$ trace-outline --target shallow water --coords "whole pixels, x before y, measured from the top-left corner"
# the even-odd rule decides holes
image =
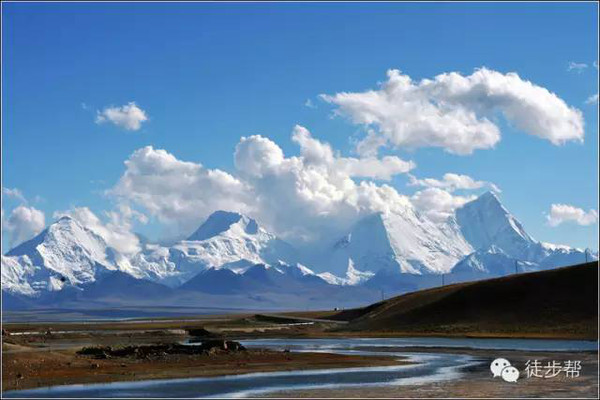
[[[242,341],[245,346],[297,351],[323,352],[345,354],[388,356],[397,358],[406,357],[413,364],[377,367],[343,368],[302,371],[288,371],[257,373],[204,378],[194,378],[61,386],[3,393],[4,397],[236,397],[257,396],[276,391],[321,388],[341,388],[416,384],[460,378],[464,369],[481,362],[472,356],[460,354],[460,348],[497,349],[508,349],[538,351],[572,351],[595,350],[598,343],[587,341],[500,339],[424,338],[353,338],[349,339],[271,339]],[[456,347],[456,354],[403,352],[392,348],[414,346],[437,347]]]
[[[506,350],[539,351],[593,351],[598,349],[598,342],[585,340],[526,339],[476,338],[419,337],[404,337],[402,338],[353,338],[299,339],[261,339],[244,342],[244,345],[259,347],[300,349],[309,350],[331,350],[347,348],[371,347],[394,348],[410,347],[445,348],[493,349]]]

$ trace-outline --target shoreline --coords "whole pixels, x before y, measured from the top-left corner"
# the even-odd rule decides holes
[[[365,388],[355,388],[286,390],[269,393],[262,397],[271,398],[449,398],[527,398],[597,398],[599,392],[598,371],[598,353],[594,351],[566,352],[507,350],[495,350],[472,349],[468,350],[460,350],[460,354],[472,355],[479,360],[479,364],[462,371],[460,378],[419,384],[382,385]],[[525,368],[527,360],[539,360],[543,364],[552,361],[580,360],[582,367],[580,376],[575,378],[566,378],[563,374],[551,379],[526,377]],[[488,363],[499,356],[506,357],[520,370],[519,380],[515,383],[506,382],[499,378],[492,378]],[[454,353],[455,348],[438,348],[434,349],[422,349],[417,352],[428,353]]]
[[[595,398],[598,392],[598,353],[594,351],[563,352],[483,349],[472,349],[445,347],[429,348],[412,347],[408,348],[388,348],[388,352],[403,351],[410,353],[454,353],[473,356],[479,363],[475,366],[466,368],[457,379],[441,380],[419,384],[379,385],[363,388],[355,387],[351,388],[286,390],[267,393],[259,397],[274,398],[346,398],[443,397],[499,397],[586,397]],[[257,349],[251,349],[246,354],[238,353],[220,354],[214,357],[202,356],[193,358],[177,357],[171,360],[126,360],[122,359],[100,360],[79,356],[76,362],[69,365],[69,370],[78,372],[65,377],[63,368],[54,368],[46,375],[31,376],[29,380],[24,378],[16,385],[11,384],[11,378],[3,378],[3,391],[38,388],[59,385],[102,383],[219,376],[261,372],[402,365],[404,361],[398,357],[382,356],[353,356],[324,353],[287,352]],[[544,363],[551,361],[579,360],[582,364],[581,377],[566,380],[563,376],[554,379],[524,378],[525,361],[532,359],[540,360]],[[515,384],[492,378],[489,369],[489,362],[498,356],[507,357],[521,372],[521,378]],[[74,354],[71,349],[47,352],[32,351],[27,354],[42,356],[48,365],[58,361],[58,366],[66,361],[65,355]],[[254,358],[254,362],[244,365],[239,363],[244,359]],[[55,360],[54,356],[59,356],[61,360]]]
[[[359,367],[400,365],[405,363],[397,357],[377,356],[342,355],[329,353],[289,352],[258,349],[228,353],[187,355],[171,355],[146,359],[138,359],[125,357],[101,359],[75,354],[76,349],[44,350],[12,349],[17,351],[3,354],[2,365],[2,392],[61,385],[139,381],[144,380],[194,378],[244,374],[248,373]]]

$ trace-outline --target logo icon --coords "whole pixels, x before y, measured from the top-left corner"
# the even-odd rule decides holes
[[[507,359],[503,358],[496,358],[490,365],[490,369],[494,377],[502,377],[503,380],[507,382],[517,382],[520,374],[518,369],[511,365],[511,364]]]
[[[519,373],[518,369],[512,366],[508,366],[504,368],[503,367],[501,374],[502,378],[507,382],[517,382],[520,373]]]

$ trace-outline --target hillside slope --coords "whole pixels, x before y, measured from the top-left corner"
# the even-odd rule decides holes
[[[598,262],[593,262],[552,270],[522,274],[482,281],[457,284],[415,292],[400,296],[360,309],[343,311],[332,318],[350,320],[344,330],[379,332],[383,331],[428,334],[448,334],[554,336],[597,338],[598,332]]]

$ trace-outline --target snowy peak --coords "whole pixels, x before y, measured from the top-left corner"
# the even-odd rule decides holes
[[[586,254],[583,250],[562,246],[538,242],[526,233],[523,227],[517,219],[505,209],[495,194],[488,192],[456,210],[456,219],[462,233],[476,251],[471,254],[453,268],[452,273],[461,276],[461,280],[473,280],[481,274],[488,276],[501,276],[513,273],[539,270],[577,264],[594,259],[592,254]]]
[[[294,248],[259,226],[255,220],[239,213],[223,211],[216,211],[186,240],[181,241],[168,248],[164,247],[152,250],[148,245],[143,253],[136,256],[135,263],[139,264],[143,271],[148,271],[147,278],[175,287],[183,284],[201,272],[210,268],[218,269],[227,268],[237,271],[243,270],[252,265],[273,263],[280,259],[286,262],[294,262],[296,257]]]
[[[411,274],[437,273],[449,270],[455,263],[473,251],[472,247],[465,241],[454,221],[436,224],[418,213],[411,207],[405,207],[401,211],[371,214],[358,221],[347,234],[332,245],[317,263],[325,271],[342,277],[346,272],[351,261],[352,267],[364,272],[377,272],[381,270]]]
[[[65,216],[55,222],[31,240],[25,242],[8,252],[6,256],[16,256],[27,255],[31,257],[35,252],[50,264],[46,265],[57,270],[61,269],[61,265],[66,261],[70,261],[74,262],[86,258],[94,262],[98,262],[104,264],[109,264],[106,260],[107,252],[107,246],[103,238],[87,228],[83,226],[73,218]],[[67,260],[63,260],[60,256],[65,256]],[[37,261],[35,255],[32,260]]]
[[[104,270],[111,270],[118,269],[108,259],[109,253],[105,240],[70,217],[62,217],[34,238],[23,243],[10,251],[2,260],[3,278],[6,269],[9,281],[15,288],[19,288],[22,293],[28,295],[34,295],[40,291],[47,290],[51,291],[60,290],[66,285],[78,285],[93,282],[99,269]],[[26,277],[30,289],[21,281]]]
[[[241,231],[249,235],[256,235],[259,231],[259,227],[255,220],[238,213],[223,211],[220,210],[213,213],[207,219],[187,240],[190,241],[201,241],[206,240],[232,230]]]
[[[530,252],[531,246],[537,243],[532,237],[527,234],[519,221],[506,210],[494,193],[487,192],[456,210],[456,220],[465,239],[471,244],[474,249],[485,249],[493,245],[497,246],[509,255],[515,257],[523,257]]]

